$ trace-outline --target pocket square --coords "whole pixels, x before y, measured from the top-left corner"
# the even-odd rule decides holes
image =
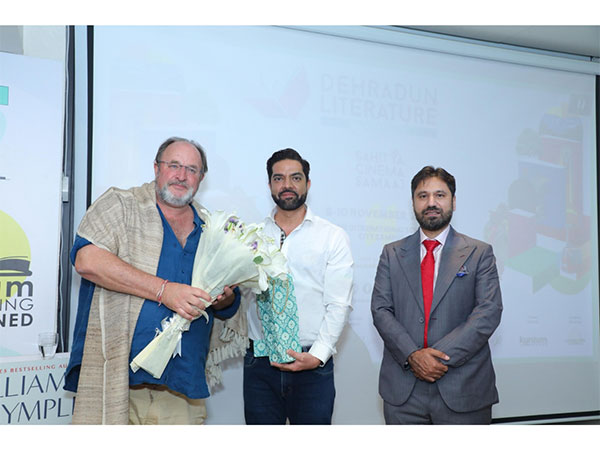
[[[463,265],[457,273],[456,276],[460,278],[461,278],[469,274],[468,269]]]

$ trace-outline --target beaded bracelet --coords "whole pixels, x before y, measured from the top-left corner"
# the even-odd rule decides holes
[[[164,292],[165,287],[169,281],[170,280],[165,279],[162,284],[156,296],[157,296],[157,300],[159,307],[162,303],[162,296]]]

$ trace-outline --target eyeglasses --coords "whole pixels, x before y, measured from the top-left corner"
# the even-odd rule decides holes
[[[200,169],[194,166],[191,166],[183,165],[179,163],[173,161],[169,162],[160,160],[155,161],[158,163],[162,163],[166,165],[168,169],[174,172],[178,171],[182,168],[185,168],[186,173],[191,174],[189,175],[198,176],[200,173]]]

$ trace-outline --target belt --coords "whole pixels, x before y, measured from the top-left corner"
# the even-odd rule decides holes
[[[254,352],[254,347],[253,340],[251,339],[249,339],[249,352],[250,350],[253,354]],[[313,345],[308,345],[310,346],[302,346],[302,352],[309,352],[309,351],[312,346]]]
[[[136,390],[147,389],[159,391],[163,391],[168,390],[168,387],[164,385],[153,384],[149,383],[143,383],[141,384],[135,385],[131,385],[130,384],[129,389]]]

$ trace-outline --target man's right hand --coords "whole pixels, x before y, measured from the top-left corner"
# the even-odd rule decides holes
[[[448,355],[440,351],[430,347],[413,352],[408,358],[408,362],[414,374],[418,379],[430,382],[432,383],[443,377],[449,368],[439,360],[447,361],[450,359]]]
[[[173,282],[170,282],[165,285],[161,300],[164,305],[181,316],[186,319],[191,320],[199,316],[204,309],[210,304],[211,298],[204,290],[187,285]]]
[[[135,268],[112,253],[93,244],[89,244],[81,248],[77,253],[75,263],[75,269],[81,276],[98,285],[111,290],[144,298],[155,300],[164,280]],[[200,310],[204,310],[206,306],[202,299],[210,302],[210,296],[203,290],[184,284],[170,282],[165,285],[160,301],[171,310],[190,320],[200,315]]]

